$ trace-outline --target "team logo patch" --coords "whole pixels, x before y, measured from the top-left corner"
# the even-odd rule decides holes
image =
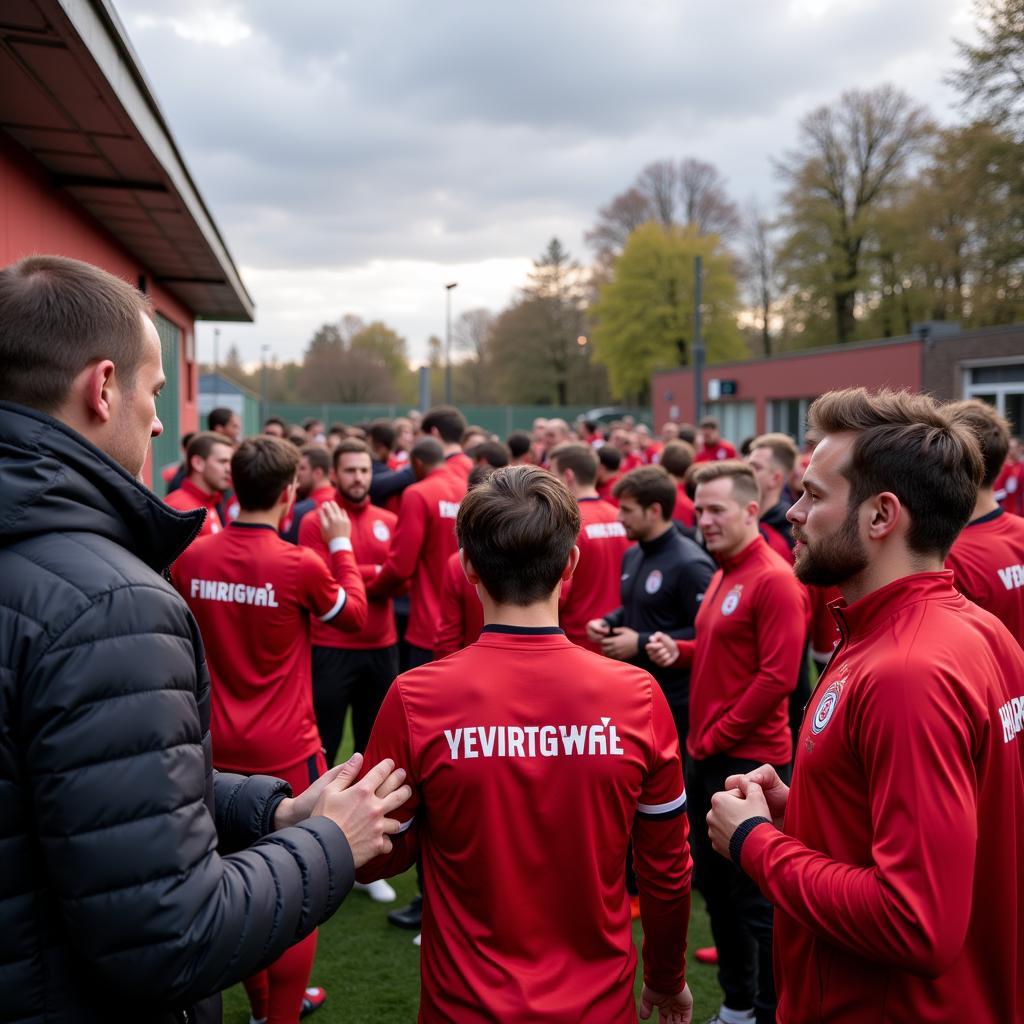
[[[379,520],[374,522],[373,527],[373,534],[378,541],[385,542],[389,540],[391,535],[387,524]]]
[[[660,590],[663,580],[662,573],[658,570],[653,570],[647,577],[645,583],[645,590],[647,594],[652,595],[656,593]]]
[[[731,615],[737,609],[742,595],[743,585],[738,583],[726,595],[721,606],[721,614],[727,616]]]
[[[811,732],[816,735],[820,734],[829,723],[838,705],[847,679],[843,678],[834,681],[828,686],[817,705],[811,723]]]

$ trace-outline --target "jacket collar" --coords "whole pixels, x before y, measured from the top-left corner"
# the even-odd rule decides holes
[[[917,602],[951,597],[956,594],[953,585],[953,573],[947,570],[913,574],[896,580],[849,604],[841,598],[829,603],[829,607],[844,636],[851,639],[866,635],[880,627],[905,608]]]
[[[731,572],[765,552],[768,548],[764,537],[759,533],[754,539],[736,554],[727,558],[716,559],[725,573]]]

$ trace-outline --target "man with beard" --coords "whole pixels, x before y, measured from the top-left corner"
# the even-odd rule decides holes
[[[298,543],[300,525],[309,512],[318,512],[324,503],[335,500],[334,484],[330,478],[331,456],[323,445],[309,444],[301,447],[297,480],[296,501],[283,520],[281,530],[282,537],[291,543]]]
[[[724,1024],[765,1023],[775,1020],[775,993],[772,970],[772,908],[747,877],[712,851],[705,820],[713,794],[722,789],[728,776],[753,770],[768,760],[783,779],[788,777],[793,745],[788,718],[788,697],[795,687],[806,644],[809,604],[804,588],[794,579],[789,564],[769,548],[759,531],[759,491],[751,468],[740,461],[728,460],[706,464],[694,473],[697,522],[709,550],[719,564],[696,617],[696,640],[679,645],[663,634],[655,634],[648,649],[655,663],[680,664],[692,659],[687,784],[695,865],[695,887],[704,895],[718,952],[719,980],[725,998],[716,1018]]]
[[[973,511],[984,467],[974,436],[927,396],[856,389],[825,394],[810,407],[810,422],[824,433],[803,479],[803,495],[789,513],[797,541],[797,573],[807,583],[839,585],[843,598],[832,605],[843,636],[806,712],[791,790],[770,765],[731,777],[713,802],[709,825],[714,848],[744,869],[775,905],[779,1019],[788,1022],[968,1021],[986,1024],[1024,1019],[1020,968],[1024,914],[1020,898],[1024,843],[1024,654],[1001,622],[957,593],[942,562]]]

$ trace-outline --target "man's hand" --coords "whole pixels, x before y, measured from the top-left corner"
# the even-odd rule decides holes
[[[651,635],[646,646],[646,652],[651,661],[661,667],[667,667],[676,662],[679,656],[679,646],[673,638],[661,632],[656,632]]]
[[[603,619],[593,619],[588,622],[586,626],[587,635],[589,640],[594,643],[598,643],[610,633],[610,625]]]
[[[274,829],[280,829],[295,825],[307,819],[311,814],[324,788],[337,779],[341,780],[344,788],[348,787],[357,776],[362,762],[361,754],[356,753],[345,763],[331,769],[320,777],[296,798],[286,798],[280,802],[275,812]]]
[[[673,994],[664,993],[651,989],[645,984],[642,990],[640,1005],[640,1017],[644,1020],[648,1019],[654,1007],[659,1009],[658,1020],[659,1024],[691,1024],[693,1008],[693,999],[687,983],[680,992]]]
[[[621,627],[600,640],[603,653],[608,657],[619,660],[627,660],[637,655],[639,636],[636,631],[626,627]]]
[[[747,784],[746,796],[741,796],[738,790],[721,791],[713,795],[711,801],[711,809],[707,816],[709,835],[714,849],[726,858],[730,856],[730,842],[735,831],[741,823],[752,817],[763,817],[771,820],[771,813],[760,786],[752,782]]]
[[[788,799],[789,788],[779,777],[774,767],[769,764],[765,764],[746,774],[729,776],[725,782],[726,790],[737,790],[745,798],[750,782],[760,786],[770,812],[770,817],[777,828],[781,828]]]
[[[319,514],[321,529],[321,534],[325,545],[329,545],[332,540],[351,537],[351,524],[347,514],[335,501],[327,501],[320,507]]]
[[[399,821],[386,816],[401,807],[411,796],[411,787],[402,784],[406,774],[403,769],[396,769],[392,759],[385,759],[368,772],[358,783],[350,784],[351,780],[337,780],[325,786],[313,809],[313,816],[322,815],[334,821],[344,833],[351,849],[355,866],[359,868],[374,857],[391,852],[392,846],[390,836],[399,830]]]

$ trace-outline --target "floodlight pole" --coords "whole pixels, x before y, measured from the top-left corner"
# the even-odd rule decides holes
[[[445,352],[445,403],[450,405],[452,401],[452,377],[451,354],[451,298],[452,290],[457,286],[457,282],[452,282],[445,285],[446,293],[446,329]]]
[[[693,346],[694,418],[695,423],[699,423],[703,415],[703,369],[705,357],[705,351],[701,331],[702,327],[701,318],[702,286],[702,259],[701,255],[696,255],[694,265],[695,280],[694,287],[694,342]]]

